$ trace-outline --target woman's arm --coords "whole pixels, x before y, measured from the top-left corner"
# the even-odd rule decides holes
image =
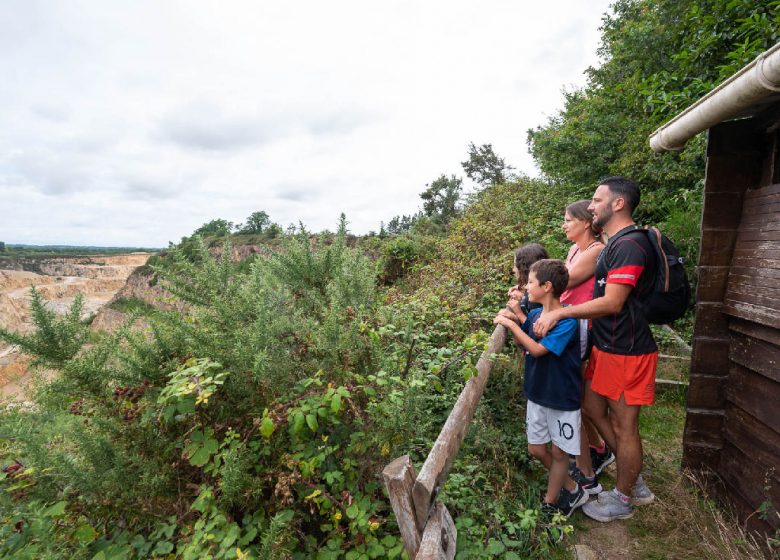
[[[574,263],[569,271],[569,281],[566,289],[570,289],[577,286],[585,281],[589,278],[594,275],[597,258],[604,246],[603,244],[597,243],[585,250]]]

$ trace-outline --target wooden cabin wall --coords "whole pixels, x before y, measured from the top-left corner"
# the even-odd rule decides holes
[[[766,502],[780,508],[780,183],[747,190],[743,197],[742,214],[730,269],[723,310],[729,317],[729,374],[727,386],[724,426],[724,442],[718,472],[730,496],[744,517],[750,519],[754,529],[766,529],[759,515],[749,516]],[[765,520],[772,529],[780,528],[780,517],[771,512]]]
[[[780,367],[780,185],[769,184],[777,179],[777,133],[753,119],[720,124],[710,130],[702,223],[702,237],[699,266],[700,282],[697,292],[697,316],[694,330],[693,353],[685,432],[683,465],[716,474],[710,481],[721,497],[727,497],[753,529],[769,531],[780,527],[780,517],[773,513],[765,519],[754,512],[767,502],[780,507]]]
[[[723,314],[723,302],[727,287],[728,275],[740,221],[743,195],[750,186],[758,185],[764,153],[760,138],[746,120],[720,124],[709,131],[704,197],[701,224],[700,256],[698,265],[699,279],[696,296],[696,309],[686,421],[683,442],[683,466],[695,469],[716,471],[723,445],[723,421],[725,414],[725,391],[729,368],[728,354],[729,340],[728,317]]]

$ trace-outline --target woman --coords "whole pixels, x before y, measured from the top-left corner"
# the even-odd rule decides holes
[[[601,232],[594,227],[592,214],[588,210],[590,200],[580,200],[566,207],[563,226],[567,239],[573,242],[566,259],[566,266],[569,272],[569,282],[566,290],[561,297],[561,303],[573,305],[583,303],[592,299],[595,280],[594,276],[597,258],[605,246],[600,237]],[[598,474],[609,464],[614,461],[614,457],[593,425],[584,414],[585,407],[583,405],[583,430],[581,430],[581,449],[572,477],[592,495],[597,494],[602,488],[598,481]],[[587,320],[581,320],[580,327],[581,347],[583,362],[583,375],[585,371],[588,346],[588,327]],[[589,386],[591,380],[584,379],[585,387]]]

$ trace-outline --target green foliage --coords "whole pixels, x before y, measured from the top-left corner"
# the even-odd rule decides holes
[[[491,185],[503,183],[510,178],[512,167],[506,164],[503,158],[500,158],[494,151],[491,144],[485,144],[478,147],[472,141],[468,148],[468,159],[461,164],[467,177],[483,187]]]
[[[424,202],[423,207],[425,215],[444,225],[455,216],[457,212],[457,205],[462,188],[462,180],[454,175],[448,177],[443,174],[429,185],[426,185],[426,189],[419,195]]]
[[[234,228],[234,223],[223,219],[214,219],[204,224],[195,230],[192,235],[204,237],[211,236],[221,237],[230,235]]]
[[[261,235],[266,238],[271,239],[281,236],[283,232],[281,226],[271,221],[269,215],[264,211],[258,211],[252,213],[246,220],[244,224],[240,224],[235,228],[239,234],[248,235]]]
[[[86,341],[87,337],[87,330],[85,322],[81,318],[83,307],[83,298],[79,293],[75,298],[67,313],[60,316],[52,309],[48,307],[37,289],[33,286],[30,291],[31,297],[30,305],[33,325],[37,328],[32,335],[25,335],[14,333],[0,326],[0,339],[10,344],[17,345],[25,352],[34,355],[37,363],[53,367],[59,367],[75,355]]]
[[[414,236],[398,236],[387,240],[382,246],[378,266],[380,273],[380,280],[386,284],[391,284],[407,275],[416,264],[424,263],[431,257],[433,241],[430,237],[416,235]]]
[[[128,314],[143,313],[148,314],[154,312],[154,307],[148,303],[136,297],[129,297],[127,298],[118,298],[112,301],[109,306],[110,308],[123,313]]]
[[[343,215],[336,234],[310,235],[303,227],[293,228],[252,258],[239,261],[233,243],[266,236],[264,216],[255,212],[264,232],[204,242],[200,234],[227,235],[233,225],[220,220],[152,262],[149,271],[168,292],[171,311],[156,310],[130,299],[114,305],[133,315],[127,325],[87,348],[79,308],[62,318],[52,314],[38,296],[36,331],[26,337],[2,331],[3,339],[20,341],[60,375],[37,390],[33,406],[0,410],[0,458],[6,471],[0,477],[0,552],[12,558],[399,558],[403,547],[378,475],[389,461],[404,453],[421,465],[486,344],[495,310],[504,304],[511,276],[512,250],[529,241],[541,242],[553,257],[563,258],[569,245],[560,228],[565,204],[590,195],[599,174],[622,172],[647,180],[641,220],[659,224],[693,264],[698,244],[697,219],[701,206],[701,139],[677,156],[646,155],[646,133],[661,117],[648,76],[658,76],[686,40],[679,31],[694,29],[694,3],[619,1],[604,25],[605,66],[591,72],[591,84],[582,91],[568,93],[565,111],[531,135],[533,151],[548,178],[508,177],[510,169],[488,146],[471,145],[467,173],[483,186],[453,218],[455,177],[444,177],[427,199],[427,213],[393,218],[382,234],[351,248]],[[546,530],[571,531],[562,519],[545,527],[537,509],[546,474],[526,453],[520,353],[500,356],[442,495],[458,527],[458,557],[560,558],[547,542]],[[767,37],[775,3],[761,12],[748,2],[713,3],[698,14],[716,34],[743,33],[739,49],[729,47],[729,65],[753,50],[752,29]],[[702,53],[713,53],[716,47],[701,45]],[[442,211],[452,218],[443,228]],[[143,329],[130,328],[137,316]]]
[[[271,225],[270,217],[268,215],[265,211],[258,211],[253,213],[246,219],[246,223],[238,228],[241,233],[247,233],[251,234],[256,233],[263,233],[265,229]]]
[[[654,129],[692,103],[777,41],[780,18],[780,3],[743,0],[652,0],[621,0],[613,5],[602,26],[601,66],[589,69],[589,83],[584,89],[566,92],[564,108],[544,125],[529,131],[528,142],[531,151],[544,174],[574,189],[592,189],[599,179],[609,175],[626,175],[638,180],[644,187],[640,221],[660,223],[669,210],[666,201],[680,189],[689,190],[697,186],[704,169],[704,140],[700,137],[690,142],[683,152],[655,154],[648,148],[648,136]]]

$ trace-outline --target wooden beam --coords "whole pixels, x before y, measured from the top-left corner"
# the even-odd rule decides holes
[[[692,352],[692,347],[673,329],[668,325],[662,325],[662,328],[667,332],[671,334],[679,344],[681,346],[686,349],[689,353]]]
[[[422,539],[419,550],[414,560],[453,560],[455,555],[456,547],[457,532],[452,519],[446,507],[440,502],[436,502],[435,508],[427,523]]]
[[[492,358],[503,349],[506,338],[506,328],[498,324],[490,337],[487,349],[483,352],[476,366],[478,373],[467,382],[423,465],[414,485],[413,496],[418,530],[422,532],[425,527],[436,497],[444,483],[467,431],[492,369]]]
[[[408,455],[404,455],[396,459],[386,466],[382,473],[384,481],[408,557],[414,558],[419,548],[421,540],[421,532],[417,528],[412,495],[412,491],[416,477],[414,468]]]

